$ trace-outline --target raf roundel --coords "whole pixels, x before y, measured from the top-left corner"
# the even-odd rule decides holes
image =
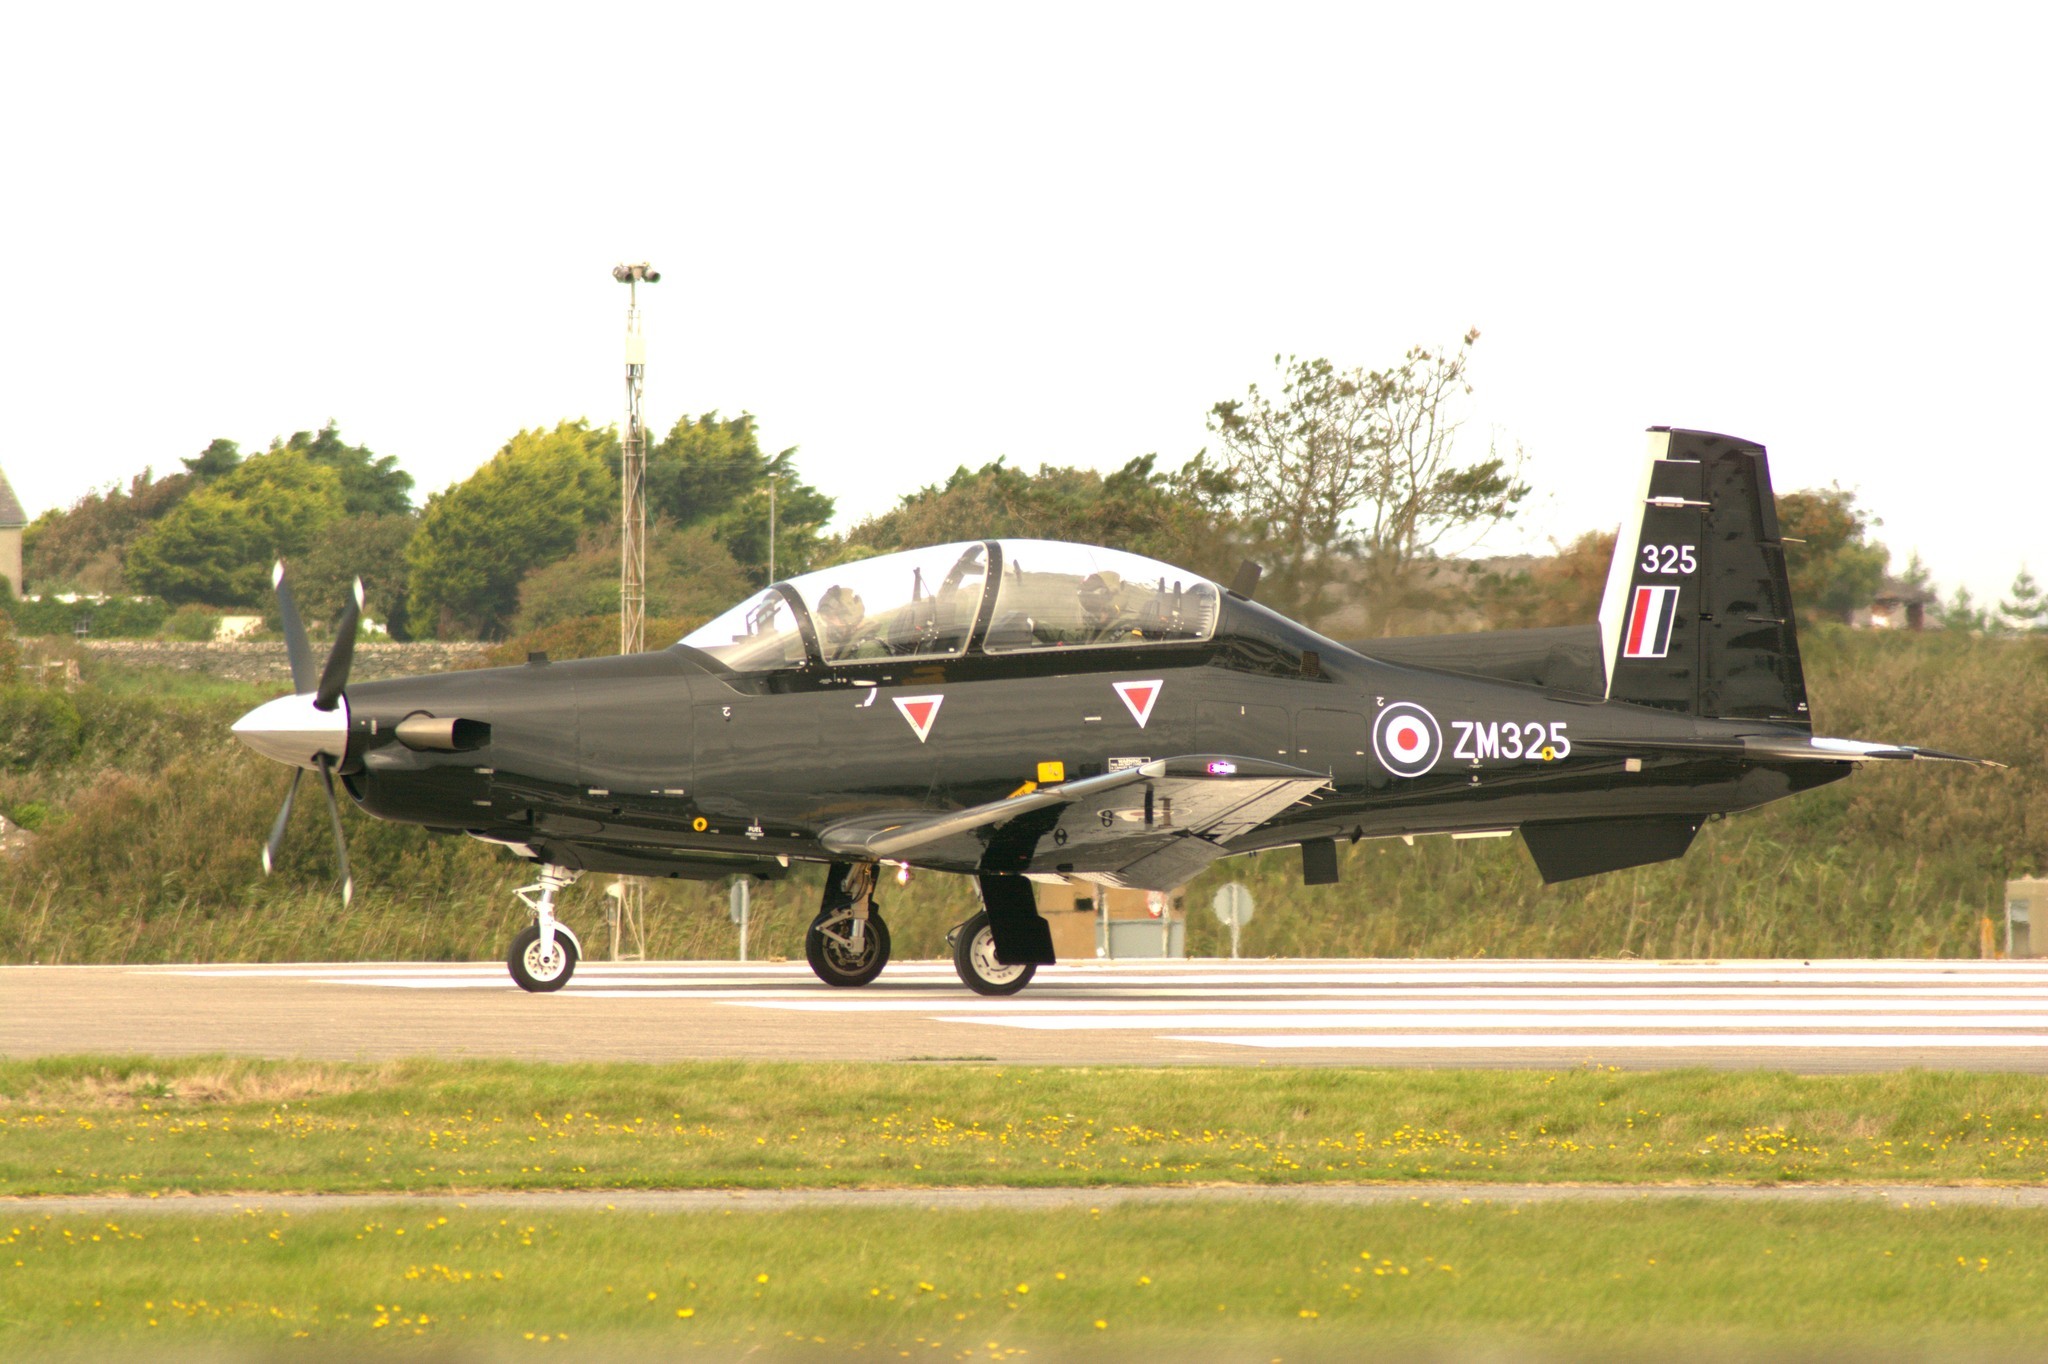
[[[1375,751],[1382,764],[1395,776],[1412,778],[1424,775],[1432,769],[1442,752],[1441,730],[1434,716],[1422,706],[1406,702],[1395,702],[1383,707],[1375,721],[1373,735]]]

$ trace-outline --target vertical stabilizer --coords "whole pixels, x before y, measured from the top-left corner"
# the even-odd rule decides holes
[[[1711,432],[1652,429],[1649,454],[1635,497],[1621,525],[1600,614],[1609,698],[1711,717],[1760,719],[1807,726],[1808,712],[1790,593],[1765,451],[1757,444]]]

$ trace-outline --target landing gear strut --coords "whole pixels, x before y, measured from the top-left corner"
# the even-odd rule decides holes
[[[530,992],[551,992],[562,988],[569,981],[581,956],[580,945],[572,931],[554,919],[554,900],[558,891],[573,883],[581,873],[552,865],[542,867],[539,881],[514,892],[534,916],[535,922],[515,936],[506,959],[512,979],[520,988]]]
[[[876,868],[875,863],[833,863],[828,870],[821,908],[805,934],[805,956],[814,973],[827,985],[858,988],[878,978],[889,959],[891,947],[888,929],[873,899]]]

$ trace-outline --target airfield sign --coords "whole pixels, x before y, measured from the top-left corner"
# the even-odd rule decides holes
[[[1230,882],[1219,888],[1212,900],[1212,907],[1219,921],[1231,931],[1231,957],[1238,958],[1241,927],[1252,919],[1254,911],[1254,900],[1247,888],[1238,882]]]

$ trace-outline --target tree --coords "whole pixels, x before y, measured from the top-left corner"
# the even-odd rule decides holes
[[[1952,598],[1941,606],[1941,617],[1943,628],[1951,631],[1977,633],[1984,633],[1991,625],[1991,613],[1976,605],[1972,594],[1967,586],[1959,586]]]
[[[1613,531],[1588,531],[1518,574],[1485,577],[1474,587],[1473,600],[1490,628],[1534,628],[1588,623],[1596,619],[1614,551],[1616,536]]]
[[[722,420],[715,410],[693,419],[685,415],[648,454],[646,505],[650,518],[664,518],[680,530],[705,525],[741,568],[758,580],[765,577],[768,559],[769,516],[768,483],[776,482],[776,566],[779,577],[807,568],[815,554],[820,531],[833,512],[833,500],[799,478],[794,465],[795,446],[768,457],[760,448],[752,414]],[[615,453],[610,461],[616,476],[620,464]]]
[[[377,516],[403,515],[412,511],[410,496],[414,483],[413,477],[398,468],[396,456],[377,457],[365,447],[349,445],[340,438],[337,423],[332,420],[317,433],[297,431],[286,441],[273,440],[272,453],[282,449],[301,452],[315,464],[333,469],[339,477],[346,513],[350,516],[370,515]]]
[[[709,528],[702,525],[683,530],[659,524],[650,532],[647,557],[646,612],[648,619],[709,618],[747,597],[760,584],[741,569],[715,540]],[[575,553],[530,571],[519,585],[519,609],[510,629],[520,636],[575,619],[607,616],[616,624],[619,612],[620,549],[616,523],[588,533]]]
[[[166,516],[136,537],[127,554],[126,572],[131,584],[177,605],[195,601],[217,606],[261,606],[269,597],[271,564],[277,558],[301,555],[344,513],[338,474],[316,465],[299,451],[281,450],[251,458],[186,497]]]
[[[180,473],[157,480],[149,468],[131,479],[125,489],[117,485],[84,495],[68,509],[44,512],[25,531],[23,545],[25,582],[39,590],[127,591],[129,584],[123,568],[131,541],[178,505],[198,485],[193,475]]]
[[[1471,391],[1466,375],[1475,329],[1453,350],[1409,349],[1401,364],[1386,370],[1338,370],[1328,359],[1274,358],[1284,377],[1277,401],[1252,384],[1245,398],[1217,402],[1209,413],[1209,429],[1221,440],[1233,502],[1272,578],[1264,599],[1311,620],[1321,611],[1326,591],[1355,563],[1375,629],[1382,634],[1413,596],[1427,560],[1452,532],[1482,531],[1511,517],[1529,489],[1498,454],[1466,464],[1455,459],[1455,400]]]
[[[1997,613],[2007,629],[2023,633],[2048,633],[2048,598],[2023,564],[2009,590],[2009,597],[1999,605]]]
[[[198,456],[180,461],[197,482],[206,482],[229,473],[240,464],[242,457],[236,442],[223,438],[215,438]]]
[[[1079,540],[1146,554],[1210,576],[1228,578],[1239,561],[1235,524],[1225,508],[1229,484],[1200,457],[1170,474],[1156,470],[1156,456],[1147,454],[1106,475],[1093,470],[1044,465],[1034,473],[1011,467],[1000,458],[975,470],[960,466],[943,485],[931,485],[902,497],[898,506],[851,529],[829,557],[842,559],[943,542],[1007,536]]]
[[[430,498],[407,550],[409,608],[415,634],[430,630],[441,637],[462,632],[493,639],[502,636],[516,608],[520,581],[532,569],[570,553],[588,530],[612,516],[619,490],[608,465],[616,453],[616,434],[580,420],[560,422],[553,430],[522,430],[468,480]]]
[[[1779,496],[1776,501],[1781,534],[1788,543],[1787,566],[1794,607],[1804,619],[1829,618],[1847,623],[1855,611],[1869,606],[1884,583],[1890,550],[1868,539],[1868,530],[1882,523],[1858,507],[1856,492],[1833,485],[1826,489],[1801,490]]]
[[[345,517],[326,528],[305,553],[288,564],[296,603],[306,622],[330,621],[339,615],[354,580],[360,576],[365,585],[368,616],[383,623],[397,639],[409,639],[410,617],[404,554],[419,526],[418,516],[365,514]]]

